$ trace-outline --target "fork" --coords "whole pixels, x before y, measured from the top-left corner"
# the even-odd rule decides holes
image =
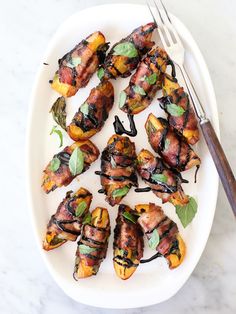
[[[158,32],[162,43],[169,56],[179,69],[183,77],[192,103],[199,121],[200,126],[207,145],[217,170],[231,207],[236,218],[236,183],[234,175],[225,154],[213,127],[210,121],[206,116],[202,103],[199,98],[192,82],[188,74],[185,69],[184,62],[185,49],[177,32],[174,26],[166,8],[164,5],[162,0],[159,0],[160,4],[158,5],[157,1],[153,0],[154,6],[150,6],[148,0],[147,3],[148,7],[156,25],[158,25]],[[159,17],[159,24],[155,15]]]

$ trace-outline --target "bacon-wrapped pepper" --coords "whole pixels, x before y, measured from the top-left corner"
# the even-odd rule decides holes
[[[163,86],[163,92],[168,91],[168,95],[158,99],[160,103],[161,108],[164,109],[168,116],[168,120],[169,124],[184,136],[189,144],[194,145],[199,139],[199,135],[198,124],[196,116],[194,111],[190,103],[189,98],[187,93],[185,93],[183,87],[180,87],[175,79],[170,80],[168,77],[164,81],[164,83],[167,82],[167,87]]]
[[[161,208],[152,203],[147,204],[140,204],[135,206],[136,211],[142,215],[138,218],[138,222],[142,228],[149,242],[149,246],[154,249],[158,252],[165,257],[168,262],[170,270],[171,269],[178,267],[182,262],[184,258],[186,250],[185,244],[179,233],[176,223],[166,216]]]
[[[78,243],[78,247],[76,253],[76,257],[74,273],[74,277],[76,280],[80,278],[85,278],[97,274],[101,263],[106,256],[107,249],[108,245],[108,241],[110,233],[110,224],[109,215],[107,209],[98,207],[92,211],[91,216],[91,221],[87,223],[83,226],[81,239]]]
[[[122,199],[129,191],[132,186],[137,186],[137,181],[135,160],[136,160],[135,144],[127,137],[117,135],[113,135],[109,140],[107,146],[102,153],[101,160],[101,172],[95,172],[100,175],[103,191],[106,195],[106,201],[112,206],[119,203]]]
[[[53,158],[47,166],[44,172],[42,182],[42,186],[45,192],[48,193],[55,190],[57,187],[66,186],[71,183],[74,178],[81,173],[85,172],[90,166],[99,156],[99,151],[95,145],[91,141],[87,140],[88,141],[75,142],[70,146],[65,147],[62,151],[53,156]],[[70,160],[72,155],[75,150],[77,154],[73,156],[74,162],[73,160],[74,168],[74,173],[71,172],[70,165]],[[76,169],[79,162],[81,169]]]
[[[199,166],[201,161],[197,154],[193,150],[186,141],[184,137],[179,134],[168,124],[167,120],[160,118],[156,118],[153,114],[149,114],[145,126],[149,141],[151,145],[155,152],[157,152],[170,167],[175,169],[180,172],[191,168],[195,166]]]
[[[67,127],[67,131],[70,137],[75,141],[80,140],[84,140],[89,138],[95,134],[100,131],[108,117],[109,112],[113,106],[114,100],[114,90],[112,85],[109,81],[105,81],[101,83],[96,87],[92,89],[89,96],[85,102],[80,106],[79,111],[75,115],[73,119],[71,124]]]
[[[157,197],[161,198],[163,203],[170,202],[174,205],[184,205],[189,202],[189,198],[185,194],[181,186],[182,182],[189,182],[182,178],[181,174],[176,171],[174,171],[167,167],[160,158],[154,156],[150,151],[142,149],[137,158],[137,168],[138,172],[141,177],[150,188]]]
[[[121,92],[120,97],[120,109],[127,113],[132,114],[137,114],[142,111],[149,106],[153,99],[156,93],[162,86],[163,74],[166,70],[166,68],[170,61],[166,51],[159,47],[156,47],[150,51],[147,55],[141,62],[138,67],[136,71],[132,76],[130,80],[129,85],[125,90]]]
[[[58,247],[65,243],[67,241],[75,241],[80,234],[82,226],[82,222],[84,218],[88,212],[92,199],[92,194],[84,188],[80,188],[76,193],[72,194],[72,191],[67,192],[66,196],[60,204],[55,214],[51,216],[51,218],[47,226],[47,230],[45,238],[43,242],[43,248],[48,251]]]
[[[90,35],[84,40],[83,40],[73,49],[62,57],[58,62],[59,64],[59,68],[54,77],[51,86],[59,93],[65,97],[70,97],[76,94],[79,89],[86,86],[90,79],[97,69],[99,64],[103,62],[105,57],[105,53],[108,48],[108,44],[105,43],[105,39],[104,35],[100,32],[95,32]]]
[[[129,278],[135,271],[138,266],[141,259],[143,255],[143,249],[144,245],[143,238],[143,233],[137,221],[138,216],[135,216],[133,211],[128,206],[124,205],[119,205],[118,215],[116,221],[116,226],[114,230],[114,241],[113,245],[114,253],[113,263],[115,271],[118,277],[125,280]]]
[[[104,72],[103,79],[108,79],[120,77],[128,77],[131,73],[137,66],[143,55],[144,55],[151,49],[154,44],[151,40],[151,38],[153,31],[156,27],[156,23],[149,23],[136,29],[129,35],[113,46],[108,54],[105,59],[103,67]]]

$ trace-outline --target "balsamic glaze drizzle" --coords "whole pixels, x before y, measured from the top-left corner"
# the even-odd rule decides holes
[[[142,192],[148,192],[152,190],[150,187],[146,187],[144,188],[137,188],[136,187],[135,192],[139,193]]]
[[[114,120],[113,124],[115,130],[115,133],[119,135],[125,134],[129,136],[134,137],[137,135],[137,130],[135,124],[133,115],[129,114],[127,114],[128,120],[129,118],[130,127],[130,131],[126,130],[120,120],[118,116],[116,114],[115,117],[115,122]]]
[[[150,262],[155,259],[159,257],[163,257],[162,256],[158,251],[156,254],[151,257],[147,259],[144,259],[140,260],[140,263],[146,263]]]

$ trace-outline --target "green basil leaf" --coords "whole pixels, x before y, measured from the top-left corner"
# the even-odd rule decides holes
[[[54,157],[51,161],[49,167],[50,170],[54,172],[56,172],[59,168],[61,163],[59,158],[58,157]]]
[[[100,81],[103,77],[105,72],[104,69],[104,68],[101,67],[97,72],[97,75]]]
[[[124,105],[126,101],[127,95],[125,92],[126,91],[122,91],[119,96],[119,108],[122,108]]]
[[[133,223],[136,223],[137,221],[137,217],[136,217],[130,213],[125,211],[122,215],[122,216]]]
[[[157,75],[158,74],[154,73],[152,74],[144,79],[146,80],[145,81],[149,82],[147,83],[151,85],[152,85],[156,83],[157,79]]]
[[[57,126],[53,126],[52,131],[51,129],[50,135],[52,135],[54,133],[58,135],[60,140],[60,146],[59,146],[60,148],[63,144],[63,135],[61,131],[59,130],[57,130]]]
[[[167,104],[167,112],[171,115],[177,117],[182,116],[184,114],[185,110],[181,107],[173,103],[169,103],[171,104]]]
[[[66,66],[72,68],[76,67],[77,65],[81,64],[81,58],[79,57],[73,57],[68,61],[70,62],[67,62]]]
[[[50,112],[52,115],[54,120],[59,126],[65,130],[66,130],[66,102],[64,97],[62,96],[63,97],[59,97],[52,106]]]
[[[80,244],[79,246],[79,250],[81,254],[89,254],[96,251],[96,248],[93,248],[83,244]]]
[[[87,203],[85,201],[81,201],[83,202],[80,202],[75,210],[75,213],[76,217],[80,217],[82,216],[84,212],[87,207]]]
[[[82,104],[80,108],[80,113],[81,111],[84,115],[88,115],[89,111],[89,104],[86,102]]]
[[[167,151],[169,147],[170,143],[170,140],[168,139],[166,139],[164,145],[164,151]]]
[[[153,233],[152,231],[152,235],[151,237],[148,241],[149,247],[154,250],[155,250],[160,241],[160,237],[158,233],[157,229],[154,229]]]
[[[130,42],[123,42],[118,44],[113,48],[114,52],[113,55],[117,55],[126,56],[130,58],[136,57],[138,56],[138,52],[134,44]]]
[[[124,188],[117,189],[112,192],[112,197],[117,198],[115,197],[120,197],[124,196],[128,193],[129,189],[129,187],[127,186],[122,187]]]
[[[145,96],[146,94],[146,93],[143,88],[138,85],[134,85],[136,86],[133,86],[133,89],[135,93]]]
[[[79,147],[76,147],[71,155],[69,162],[69,168],[72,175],[75,176],[79,174],[83,171],[84,163],[84,157],[83,153],[80,149]]]
[[[191,197],[190,196],[189,201],[186,205],[181,206],[179,205],[174,206],[176,207],[176,212],[184,228],[192,221],[197,211],[197,207],[198,207],[197,203],[193,197]]]
[[[88,224],[92,222],[91,221],[92,217],[90,213],[88,212],[83,219],[82,223],[84,224]]]
[[[153,174],[151,177],[152,180],[157,182],[158,184],[158,182],[162,183],[166,183],[167,181],[167,176],[166,176],[162,174]]]

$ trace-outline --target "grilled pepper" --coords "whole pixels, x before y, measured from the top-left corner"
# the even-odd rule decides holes
[[[130,80],[129,85],[125,90],[121,92],[120,99],[120,109],[127,113],[132,114],[137,114],[142,111],[149,106],[158,90],[161,89],[163,77],[166,70],[166,68],[170,61],[166,51],[159,47],[156,47],[150,51],[147,55],[141,62],[138,67],[136,71],[132,76]]]
[[[123,77],[128,77],[131,73],[137,66],[142,56],[146,54],[150,50],[154,44],[151,40],[151,38],[153,31],[156,27],[156,23],[149,23],[136,29],[129,35],[113,46],[108,54],[105,59],[104,65],[102,67],[104,71],[103,79],[109,79],[113,78],[115,79],[120,76]]]
[[[137,167],[138,172],[141,177],[150,188],[157,197],[161,198],[163,203],[170,202],[174,205],[184,205],[189,202],[189,198],[185,194],[181,186],[183,182],[187,183],[187,181],[182,178],[181,174],[176,171],[174,171],[167,167],[160,158],[154,156],[150,151],[144,149],[138,154],[137,158],[138,162]]]
[[[180,172],[191,168],[195,166],[199,166],[201,161],[197,154],[193,150],[186,141],[184,137],[179,134],[168,124],[167,120],[160,118],[156,118],[153,114],[149,114],[145,126],[149,141],[153,149],[162,157],[164,162],[168,164],[172,168],[173,168]]]
[[[103,191],[106,195],[106,201],[112,206],[119,203],[122,199],[129,191],[132,186],[137,186],[137,181],[135,159],[136,161],[135,144],[127,137],[117,135],[113,135],[109,140],[107,146],[102,153],[101,160],[101,172],[96,172],[96,174],[99,174],[101,179],[101,184],[103,188]]]
[[[119,205],[118,215],[116,221],[116,226],[114,230],[114,237],[113,250],[114,248],[113,256],[114,254],[113,262],[114,268],[117,276],[124,280],[129,278],[135,271],[138,266],[141,259],[143,255],[143,249],[144,245],[143,238],[143,233],[137,221],[138,216],[134,215],[132,209],[125,205]]]
[[[86,223],[83,227],[81,239],[78,243],[78,247],[76,252],[76,256],[74,272],[74,277],[76,280],[81,278],[85,278],[97,274],[101,263],[106,256],[107,249],[108,245],[108,241],[110,233],[110,224],[109,215],[107,209],[98,207],[92,211],[91,216],[91,222]]]
[[[80,188],[76,193],[72,194],[72,191],[67,192],[66,196],[60,204],[55,214],[51,216],[51,218],[47,226],[47,230],[45,238],[43,242],[43,248],[48,251],[58,247],[65,243],[67,241],[75,241],[81,232],[82,222],[89,210],[90,204],[92,200],[92,194],[84,188]]]
[[[80,106],[79,111],[75,115],[73,119],[71,124],[67,127],[67,131],[70,137],[75,141],[80,140],[84,140],[89,138],[95,134],[100,131],[108,117],[109,112],[113,106],[114,100],[114,90],[112,85],[109,81],[105,81],[101,83],[96,87],[92,89],[89,96],[85,102]]]
[[[154,249],[162,255],[168,262],[170,270],[171,269],[178,267],[182,262],[184,258],[186,250],[185,244],[182,238],[179,233],[176,223],[166,216],[161,208],[152,203],[147,204],[140,204],[135,206],[135,209],[140,215],[138,222],[142,228],[149,242],[149,246]]]
[[[90,166],[99,156],[99,151],[95,145],[91,141],[87,140],[88,141],[75,142],[70,146],[65,147],[62,151],[53,156],[53,158],[47,166],[44,172],[42,182],[42,186],[45,192],[48,193],[55,190],[57,187],[66,186],[71,183],[74,178],[81,173],[86,171]],[[76,174],[72,174],[70,169],[69,164],[70,159],[73,152],[77,148],[81,153],[81,157],[80,164],[82,164],[82,168],[80,172]]]
[[[180,87],[175,79],[168,79],[168,75],[167,78],[163,81],[167,83],[167,87],[163,86],[163,93],[166,93],[168,89],[168,94],[163,97],[158,99],[160,103],[161,108],[164,109],[168,116],[168,120],[169,124],[184,136],[189,144],[194,145],[199,139],[199,135],[198,124],[196,116],[194,111],[190,103],[188,95],[184,90],[183,87]]]
[[[103,62],[105,57],[105,53],[108,48],[108,44],[105,43],[105,39],[104,35],[100,32],[95,32],[90,35],[84,40],[83,40],[73,49],[62,57],[58,62],[59,64],[59,68],[55,75],[51,84],[52,88],[65,97],[70,97],[76,94],[79,89],[86,86],[92,76],[98,68],[99,64]]]

